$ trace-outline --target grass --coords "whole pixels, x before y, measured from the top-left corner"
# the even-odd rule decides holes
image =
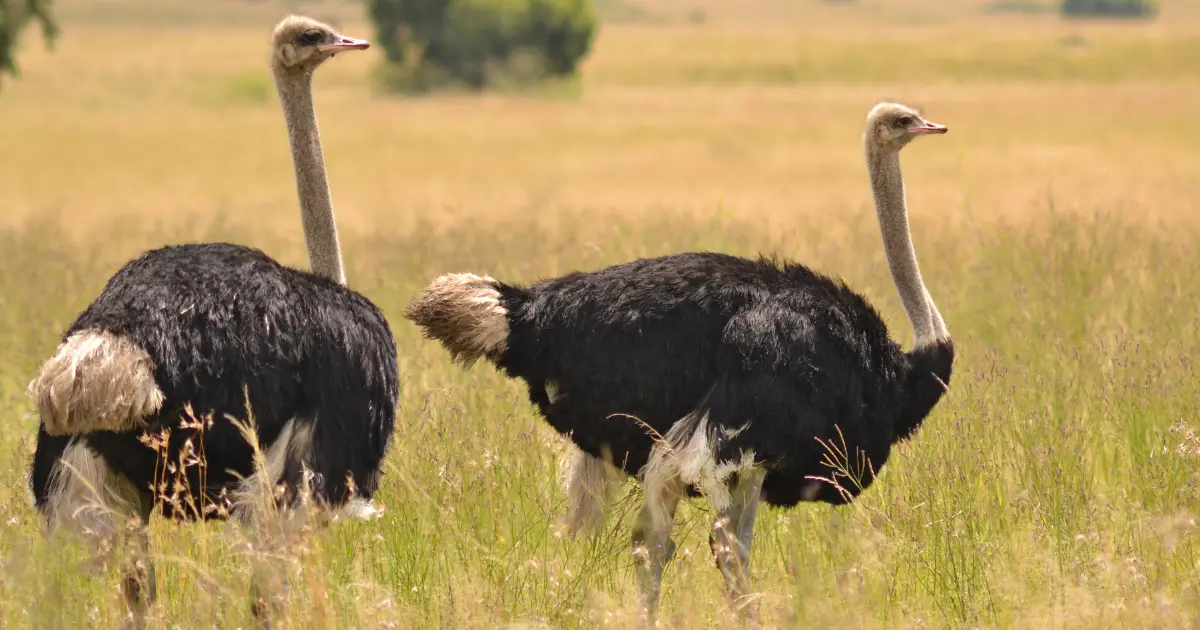
[[[831,22],[832,34],[787,33],[748,14],[794,15],[796,4],[755,0],[742,16],[711,2],[663,2],[664,16],[705,9],[704,27],[618,25],[602,32],[575,99],[449,96],[409,100],[376,96],[368,81],[377,52],[339,56],[317,78],[317,102],[351,283],[387,313],[399,344],[402,410],[386,470],[383,519],[314,531],[284,557],[293,582],[285,627],[628,627],[635,609],[627,530],[640,495],[631,483],[594,539],[572,541],[562,535],[558,460],[565,443],[536,417],[521,388],[483,364],[464,372],[399,316],[406,301],[437,273],[467,269],[521,282],[655,254],[702,249],[739,253],[778,252],[844,278],[880,308],[901,344],[912,340],[885,266],[858,146],[862,116],[877,97],[911,100],[952,131],[905,150],[913,230],[925,277],[960,351],[951,390],[916,438],[896,451],[878,482],[849,508],[809,506],[761,514],[752,564],[769,627],[1179,628],[1200,617],[1200,420],[1196,368],[1200,225],[1195,218],[1199,91],[1187,56],[1198,24],[1184,15],[1167,26],[1064,25],[1043,16],[970,17],[956,2],[943,22],[931,22],[937,2],[838,5],[811,9]],[[164,8],[147,24],[126,20],[98,23],[95,10],[67,2],[64,36],[52,54],[31,39],[21,60],[24,75],[0,93],[0,253],[0,478],[0,628],[112,627],[122,615],[114,565],[97,564],[83,545],[42,535],[24,483],[35,427],[23,389],[62,331],[126,259],[160,243],[222,239],[259,246],[288,264],[305,265],[283,125],[262,65],[274,5],[224,6],[185,28]],[[153,627],[247,627],[249,568],[264,552],[232,525],[155,522],[151,533],[160,573]],[[681,510],[680,554],[667,573],[664,622],[677,627],[723,627],[731,622],[707,548],[709,510],[697,500]],[[1016,59],[1053,59],[1068,34],[1086,43],[1080,65],[1023,73],[994,70]],[[827,70],[778,79],[760,69],[795,66],[798,58]],[[313,10],[346,11],[346,31],[370,33],[348,8],[320,3]],[[1115,51],[1124,51],[1118,70],[1096,71]],[[900,25],[890,18],[906,11],[923,19]],[[995,59],[977,53],[1004,44]]]

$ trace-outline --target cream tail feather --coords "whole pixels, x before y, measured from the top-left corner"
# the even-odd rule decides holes
[[[48,434],[57,436],[82,434],[97,431],[129,431],[141,426],[146,418],[158,413],[165,398],[155,380],[153,360],[144,350],[122,336],[99,330],[85,330],[70,335],[44,365],[38,377],[30,383],[28,391],[39,412],[41,422]]]

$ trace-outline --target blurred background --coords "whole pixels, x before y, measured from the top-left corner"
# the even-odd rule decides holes
[[[226,240],[261,248],[284,263],[307,268],[287,138],[268,63],[271,30],[292,11],[323,19],[374,46],[324,63],[315,76],[315,99],[350,284],[385,310],[397,339],[402,380],[401,411],[382,493],[385,519],[322,531],[290,555],[294,582],[286,627],[629,627],[635,615],[628,526],[639,492],[628,483],[602,532],[575,542],[563,536],[558,461],[567,443],[536,416],[522,388],[484,364],[462,371],[400,315],[406,302],[438,273],[471,270],[518,283],[647,256],[696,250],[780,254],[842,278],[876,305],[904,347],[912,337],[885,263],[863,163],[861,136],[865,114],[881,98],[915,105],[951,132],[914,143],[903,156],[914,239],[925,279],[957,343],[954,383],[917,438],[896,449],[879,481],[852,506],[769,510],[760,515],[753,564],[766,627],[1193,628],[1200,617],[1200,412],[1196,373],[1200,216],[1200,2],[1124,0],[257,0],[0,0],[0,260],[0,506],[0,627],[114,627],[124,615],[113,565],[97,562],[86,547],[43,537],[24,484],[36,423],[23,391],[64,330],[122,264],[148,247],[201,240]],[[160,574],[155,627],[235,627],[248,625],[246,546],[223,526],[165,523],[153,526]],[[680,553],[666,574],[663,624],[672,627],[727,627],[732,622],[706,545],[711,515],[701,500],[681,510]]]
[[[52,14],[62,31],[51,51],[40,44],[36,23],[16,41],[21,78],[3,82],[4,151],[0,153],[0,205],[9,224],[68,210],[75,226],[116,214],[151,213],[164,219],[219,212],[295,223],[287,146],[266,60],[270,25],[287,11],[314,15],[377,44],[368,52],[329,63],[316,80],[318,106],[340,219],[348,230],[467,216],[475,220],[569,208],[591,212],[660,208],[712,210],[717,205],[771,219],[800,212],[833,213],[868,202],[859,155],[860,124],[869,106],[882,97],[910,102],[952,129],[936,150],[914,151],[909,159],[930,166],[913,212],[939,208],[946,220],[963,212],[1009,215],[1038,211],[1056,191],[1071,191],[1058,204],[1087,210],[1120,206],[1157,215],[1190,200],[1197,89],[1200,5],[1176,1],[1158,10],[1149,2],[818,0],[406,0],[359,2],[124,0],[57,0]],[[1142,7],[1150,16],[1071,17],[1063,11],[1081,7]],[[17,8],[30,0],[4,0]]]

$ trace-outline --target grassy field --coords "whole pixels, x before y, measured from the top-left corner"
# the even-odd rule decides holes
[[[536,417],[521,388],[483,364],[463,372],[400,315],[406,301],[439,272],[472,270],[520,282],[650,255],[704,249],[748,255],[774,251],[845,279],[878,306],[903,345],[912,339],[885,265],[859,147],[863,116],[876,99],[895,98],[921,106],[951,133],[914,144],[904,155],[914,234],[925,277],[960,352],[951,389],[916,439],[896,450],[879,482],[850,507],[806,506],[761,514],[752,563],[767,627],[1200,628],[1200,395],[1197,391],[1200,159],[1200,10],[1168,4],[1159,20],[1147,24],[1067,23],[1050,13],[996,14],[984,2],[746,2],[627,2],[623,21],[606,24],[578,84],[550,96],[393,98],[377,93],[370,79],[380,51],[338,57],[319,72],[317,103],[351,284],[387,312],[399,344],[403,406],[386,472],[383,519],[325,528],[280,551],[293,581],[285,628],[628,627],[636,610],[628,528],[640,494],[630,482],[603,529],[589,540],[564,537],[558,460],[565,442]],[[24,479],[36,424],[23,390],[64,329],[126,259],[158,244],[220,239],[261,247],[287,264],[306,265],[283,123],[265,65],[269,30],[284,9],[277,3],[63,0],[64,35],[52,54],[28,37],[19,81],[5,81],[0,96],[0,374],[0,597],[0,628],[113,627],[123,614],[114,570],[71,541],[43,538]],[[160,575],[153,627],[246,627],[249,566],[272,551],[252,547],[234,525],[159,522],[151,532]],[[684,628],[727,627],[731,620],[706,543],[711,512],[697,500],[681,509],[681,552],[666,575],[663,625]],[[305,3],[298,10],[335,18],[350,35],[372,35],[354,5]]]

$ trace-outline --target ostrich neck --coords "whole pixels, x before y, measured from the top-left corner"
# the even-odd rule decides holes
[[[275,73],[277,88],[286,119],[311,271],[345,285],[346,283],[330,193],[311,90],[312,71],[292,73],[276,68]]]
[[[913,328],[916,347],[926,346],[948,338],[944,323],[922,281],[910,233],[903,180],[897,151],[868,149],[868,169],[886,254],[893,280]]]

